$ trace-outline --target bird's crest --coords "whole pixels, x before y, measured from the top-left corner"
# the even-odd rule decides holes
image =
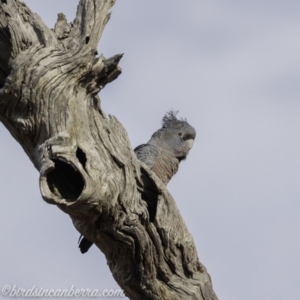
[[[174,125],[180,123],[178,122],[183,122],[187,123],[187,120],[182,118],[179,121],[176,116],[178,113],[178,111],[172,110],[171,110],[165,114],[162,120],[162,127],[165,128],[172,128]]]

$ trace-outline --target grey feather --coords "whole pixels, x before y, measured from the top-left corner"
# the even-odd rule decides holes
[[[138,159],[143,162],[151,169],[152,169],[158,156],[159,152],[156,146],[155,145],[147,144],[142,144],[134,149],[134,151]]]

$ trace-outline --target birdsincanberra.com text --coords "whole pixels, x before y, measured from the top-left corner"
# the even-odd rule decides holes
[[[85,289],[81,288],[81,289],[76,288],[72,285],[69,289],[54,289],[38,288],[34,285],[32,288],[28,289],[23,288],[16,285],[4,285],[1,290],[1,294],[4,296],[17,298],[18,297],[22,298],[25,297],[32,297],[37,298],[41,297],[58,298],[64,297],[69,298],[77,297],[96,298],[116,298],[116,297],[120,298],[125,297],[124,291],[121,289],[105,289],[101,291],[97,289],[91,289],[87,288]]]

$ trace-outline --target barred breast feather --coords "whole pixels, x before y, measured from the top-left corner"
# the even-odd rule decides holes
[[[144,144],[139,146],[134,150],[136,154],[138,159],[146,164],[162,181],[166,186],[170,179],[174,176],[178,170],[179,165],[179,161],[171,152],[164,149],[151,144]]]

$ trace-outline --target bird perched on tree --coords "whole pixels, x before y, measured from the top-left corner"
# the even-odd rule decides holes
[[[196,133],[195,129],[187,123],[187,121],[182,119],[178,120],[176,117],[177,112],[171,111],[166,113],[162,121],[162,128],[155,132],[147,144],[143,144],[134,149],[138,159],[146,164],[162,181],[166,185],[178,170],[179,164],[182,160],[186,159],[190,149],[192,148]]]
[[[160,179],[166,185],[176,173],[179,167],[179,163],[186,158],[191,148],[192,148],[196,133],[195,129],[189,125],[187,121],[183,119],[176,119],[177,112],[171,111],[165,114],[162,121],[162,127],[153,134],[147,144],[143,144],[135,148],[134,151],[138,159],[147,165]],[[87,252],[93,243],[83,237],[82,238],[79,244],[80,251],[83,253]]]

